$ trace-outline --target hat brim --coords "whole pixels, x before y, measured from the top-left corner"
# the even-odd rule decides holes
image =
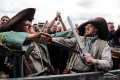
[[[18,29],[18,25],[20,25],[22,21],[27,20],[32,21],[35,13],[35,8],[29,8],[25,9],[21,11],[13,17],[7,22],[0,27],[0,32],[10,31],[11,30],[15,31],[16,29],[17,27]]]

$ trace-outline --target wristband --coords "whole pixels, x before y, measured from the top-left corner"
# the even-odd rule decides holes
[[[57,21],[57,17],[55,17],[55,21]]]

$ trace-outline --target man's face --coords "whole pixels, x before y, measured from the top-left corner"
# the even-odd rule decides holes
[[[115,28],[113,24],[108,24],[108,29],[111,34],[115,34]]]
[[[1,25],[2,25],[8,21],[9,19],[5,17],[4,16],[1,20]]]
[[[58,26],[57,31],[61,32],[62,30],[61,26]]]
[[[38,25],[34,25],[33,28],[35,31],[39,30],[39,29]]]
[[[30,30],[31,28],[32,30],[31,22],[28,21],[28,20],[24,20],[26,21],[23,21],[19,30],[21,32],[28,32],[29,34]]]
[[[57,31],[57,24],[53,24],[52,28],[51,28],[53,32]]]
[[[85,27],[85,32],[84,36],[87,36],[96,35],[98,30],[96,29],[98,28],[94,27],[95,26],[91,24],[87,24]]]
[[[118,28],[120,28],[120,25],[118,25]]]

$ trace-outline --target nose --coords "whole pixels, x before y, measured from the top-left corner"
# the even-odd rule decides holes
[[[8,21],[6,20],[2,21],[5,23]]]
[[[89,27],[85,27],[85,29],[89,29]]]
[[[115,28],[112,29],[115,30]]]
[[[28,27],[32,27],[31,23],[30,25],[29,23]]]

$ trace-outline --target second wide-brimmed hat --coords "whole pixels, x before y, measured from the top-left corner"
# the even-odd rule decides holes
[[[35,8],[28,8],[23,10],[18,13],[7,22],[1,26],[0,27],[0,32],[10,31],[13,30],[11,31],[16,31],[16,29],[19,29],[20,24],[21,26],[22,21],[27,20],[32,21],[34,17],[35,12]]]
[[[97,18],[89,20],[86,22],[82,24],[78,27],[79,33],[79,35],[84,36],[85,31],[85,27],[87,24],[91,24],[95,25],[96,28],[97,26],[98,30],[98,35],[100,39],[105,40],[108,38],[109,34],[109,33],[106,21],[105,19],[101,17],[97,17]]]

